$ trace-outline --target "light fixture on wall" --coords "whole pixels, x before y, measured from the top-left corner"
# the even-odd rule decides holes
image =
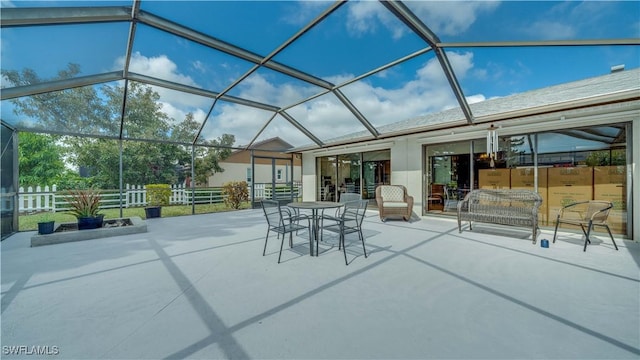
[[[493,124],[488,128],[486,141],[487,145],[487,154],[490,159],[490,164],[491,168],[495,168],[495,160],[497,156],[498,148],[498,137],[497,128]]]

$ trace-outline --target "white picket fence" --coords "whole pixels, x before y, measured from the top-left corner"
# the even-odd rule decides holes
[[[65,191],[57,191],[57,186],[40,186],[24,188],[20,186],[18,198],[19,212],[63,211],[70,210],[65,197]],[[170,205],[190,205],[193,197],[195,204],[214,204],[223,202],[222,188],[196,188],[192,193],[192,189],[180,184],[171,186]],[[270,184],[255,184],[255,199],[272,198],[299,198],[301,183],[294,183],[293,192],[285,186],[276,186],[274,195],[274,190]],[[147,205],[146,196],[146,190],[144,185],[132,185],[126,184],[122,198],[122,207],[142,207]],[[100,208],[120,208],[120,194],[118,190],[101,190],[101,198]],[[248,186],[249,194],[251,199],[251,186]]]

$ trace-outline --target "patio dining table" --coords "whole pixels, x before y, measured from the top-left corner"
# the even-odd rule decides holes
[[[310,256],[313,256],[313,241],[318,242],[319,233],[320,229],[320,220],[325,209],[338,208],[344,205],[343,203],[327,201],[303,201],[301,202],[292,202],[287,204],[288,207],[307,210],[311,210],[312,214],[311,218],[312,222],[311,230],[312,232],[312,236],[310,242]],[[317,252],[315,256],[318,256]],[[318,211],[322,210],[322,212]]]

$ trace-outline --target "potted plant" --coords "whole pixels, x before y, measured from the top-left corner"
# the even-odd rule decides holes
[[[100,192],[94,189],[90,189],[86,190],[70,190],[65,198],[67,202],[72,208],[68,211],[78,219],[78,229],[81,230],[98,228],[102,226],[104,214],[98,214],[101,197]]]
[[[54,232],[55,226],[55,222],[52,215],[48,212],[45,212],[41,217],[39,222],[38,223],[38,234],[43,235],[50,234]]]
[[[145,208],[146,218],[156,218],[161,217],[161,206],[169,204],[171,193],[171,188],[169,184],[148,184],[145,186],[146,192],[146,197],[147,207]]]

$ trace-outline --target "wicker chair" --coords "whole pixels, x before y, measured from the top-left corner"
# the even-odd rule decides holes
[[[607,222],[608,217],[610,210],[613,206],[611,202],[605,201],[592,200],[590,201],[584,201],[570,204],[562,208],[559,213],[556,220],[556,224],[554,232],[553,243],[555,243],[558,227],[560,223],[580,226],[585,236],[584,251],[586,251],[587,245],[590,241],[590,233],[594,226],[598,226],[605,227],[610,236],[616,250],[618,249]]]
[[[401,185],[381,185],[376,188],[376,200],[379,210],[380,219],[384,222],[390,216],[401,216],[407,222],[410,218],[412,213],[414,200],[413,197],[408,195],[405,187]]]

